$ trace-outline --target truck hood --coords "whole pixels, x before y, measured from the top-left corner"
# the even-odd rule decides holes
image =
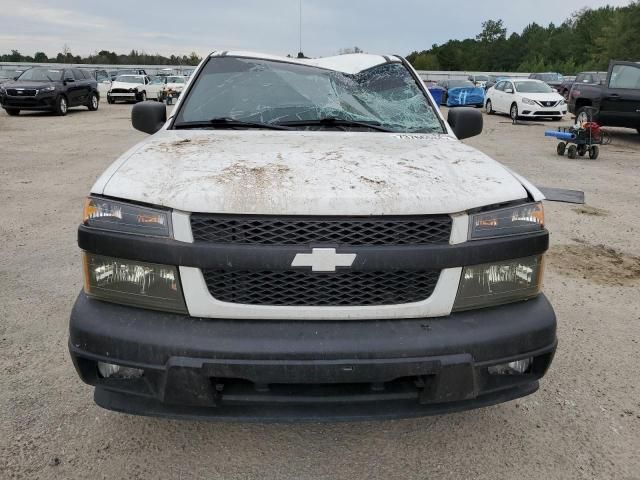
[[[398,134],[370,132],[231,130],[162,130],[128,152],[110,167],[94,186],[93,193],[169,207],[187,212],[322,215],[397,215],[451,213],[528,197],[525,188],[506,168],[482,153],[447,135],[427,134]]]

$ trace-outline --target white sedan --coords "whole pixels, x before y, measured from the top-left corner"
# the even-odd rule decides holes
[[[536,118],[545,117],[560,121],[567,112],[567,107],[564,97],[542,81],[530,79],[505,79],[497,83],[487,91],[485,102],[487,114],[500,113],[508,113],[512,119],[523,118]]]
[[[172,92],[181,93],[186,84],[187,79],[183,76],[158,76],[152,80],[147,89],[147,98],[154,100],[162,100],[168,92]]]
[[[112,82],[111,87],[107,93],[107,100],[109,104],[114,103],[118,100],[133,101],[145,101],[147,98],[147,89],[151,81],[149,76],[144,75],[120,75]]]

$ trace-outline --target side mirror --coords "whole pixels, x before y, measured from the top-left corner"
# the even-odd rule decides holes
[[[509,94],[513,94],[514,92],[515,91],[511,88],[508,88],[504,90],[505,92],[505,93]]]
[[[13,80],[16,81],[19,79],[20,75],[17,75],[13,77]]]
[[[152,101],[145,101],[133,105],[131,117],[133,127],[138,130],[149,134],[153,134],[160,130],[167,120],[167,113],[165,104],[163,103]]]
[[[483,117],[481,111],[477,109],[468,107],[458,107],[449,111],[448,118],[447,120],[454,133],[458,139],[463,139],[472,137],[480,134],[483,129]]]
[[[75,79],[70,77],[64,79],[64,82],[68,83],[72,83],[75,82]]]

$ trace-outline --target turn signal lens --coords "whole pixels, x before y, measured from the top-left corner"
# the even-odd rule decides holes
[[[167,237],[171,235],[170,215],[169,211],[162,210],[139,206],[134,204],[95,197],[88,197],[85,203],[83,215],[83,223],[88,226],[108,230],[147,235]]]
[[[532,298],[538,295],[541,287],[543,272],[543,256],[534,256],[525,258],[465,267],[463,270],[459,287],[453,310],[457,311],[494,306]]]
[[[533,203],[475,214],[470,216],[470,229],[469,238],[471,240],[513,235],[540,231],[544,229],[544,210],[541,202]]]

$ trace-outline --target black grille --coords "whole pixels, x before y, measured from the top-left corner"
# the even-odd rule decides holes
[[[136,92],[134,90],[133,92],[128,89],[118,88],[113,88],[115,89],[111,89],[111,93],[130,93],[132,94]]]
[[[6,91],[8,95],[15,96],[35,96],[37,92],[35,89],[26,89],[19,91],[15,89],[7,89]]]
[[[243,304],[279,306],[359,306],[392,305],[416,302],[424,300],[431,296],[439,277],[439,271],[404,272],[367,272],[344,270],[339,270],[335,273],[325,273],[294,271],[232,271],[204,270],[203,274],[211,295],[219,301]]]
[[[399,245],[444,244],[449,242],[451,227],[451,217],[447,215],[429,216],[383,217],[264,217],[266,216],[191,214],[191,224],[194,240],[203,242],[260,245],[305,245],[323,243],[357,246],[372,245]]]

